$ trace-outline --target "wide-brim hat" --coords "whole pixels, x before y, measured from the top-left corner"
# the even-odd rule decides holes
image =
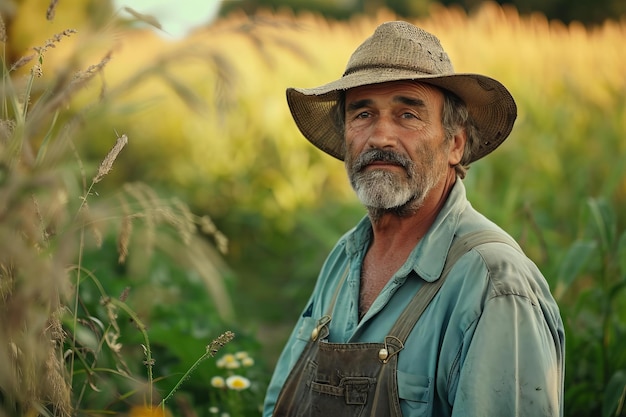
[[[286,94],[291,113],[301,133],[315,146],[342,161],[345,153],[343,132],[336,122],[335,109],[341,92],[359,86],[402,80],[413,80],[430,84],[452,92],[464,101],[478,131],[479,144],[472,153],[469,162],[476,161],[491,152],[503,142],[511,132],[517,113],[515,101],[506,87],[496,80],[483,75],[467,73],[455,73],[448,56],[435,36],[407,22],[393,21],[378,26],[372,36],[366,39],[353,53],[341,78],[316,88],[288,88]]]

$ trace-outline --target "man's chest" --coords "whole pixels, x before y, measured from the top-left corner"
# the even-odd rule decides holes
[[[375,258],[371,256],[365,256],[361,269],[359,291],[359,318],[362,318],[369,310],[374,302],[378,297],[387,284],[405,261],[406,256],[390,256],[382,258]]]

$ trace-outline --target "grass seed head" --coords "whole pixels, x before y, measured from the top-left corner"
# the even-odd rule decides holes
[[[51,0],[47,10],[46,15],[47,20],[51,21],[54,19],[56,11],[56,7],[58,3],[58,0]]]
[[[94,184],[100,182],[112,169],[113,164],[121,151],[125,147],[128,142],[128,137],[124,134],[118,138],[114,146],[104,159],[101,164],[96,175],[92,180]]]
[[[7,33],[6,26],[3,19],[2,18],[1,14],[0,17],[0,42],[6,43],[7,39]]]

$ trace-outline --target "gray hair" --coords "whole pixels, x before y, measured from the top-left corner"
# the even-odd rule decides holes
[[[464,102],[457,96],[453,93],[442,89],[444,100],[442,114],[442,124],[445,132],[446,140],[451,140],[460,129],[465,130],[466,136],[466,141],[462,157],[460,162],[454,166],[456,173],[461,179],[464,178],[468,169],[472,154],[478,150],[480,142],[477,129],[472,119]]]

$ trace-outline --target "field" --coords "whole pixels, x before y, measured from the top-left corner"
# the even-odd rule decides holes
[[[284,93],[287,86],[312,87],[340,77],[351,51],[381,22],[398,18],[385,11],[339,23],[313,14],[265,13],[251,18],[236,14],[216,21],[181,40],[169,40],[148,29],[145,21],[135,25],[85,7],[59,2],[54,20],[45,21],[46,1],[22,1],[4,39],[0,157],[0,315],[0,340],[7,341],[0,350],[0,415],[63,415],[74,407],[81,416],[116,412],[131,415],[212,415],[214,406],[235,415],[256,415],[275,359],[311,290],[321,263],[335,240],[364,215],[347,182],[342,164],[316,150],[300,135],[290,117]],[[493,154],[472,166],[465,181],[471,203],[515,236],[546,276],[561,307],[567,333],[565,416],[626,416],[623,406],[626,389],[626,226],[626,53],[626,20],[593,28],[549,22],[540,15],[521,16],[514,10],[487,3],[470,16],[457,9],[434,8],[428,18],[413,22],[439,36],[457,71],[489,74],[508,86],[520,107],[512,136]],[[238,389],[217,387],[230,376],[244,377]],[[20,57],[35,53],[32,60],[14,68]],[[70,27],[78,31],[54,38]]]

